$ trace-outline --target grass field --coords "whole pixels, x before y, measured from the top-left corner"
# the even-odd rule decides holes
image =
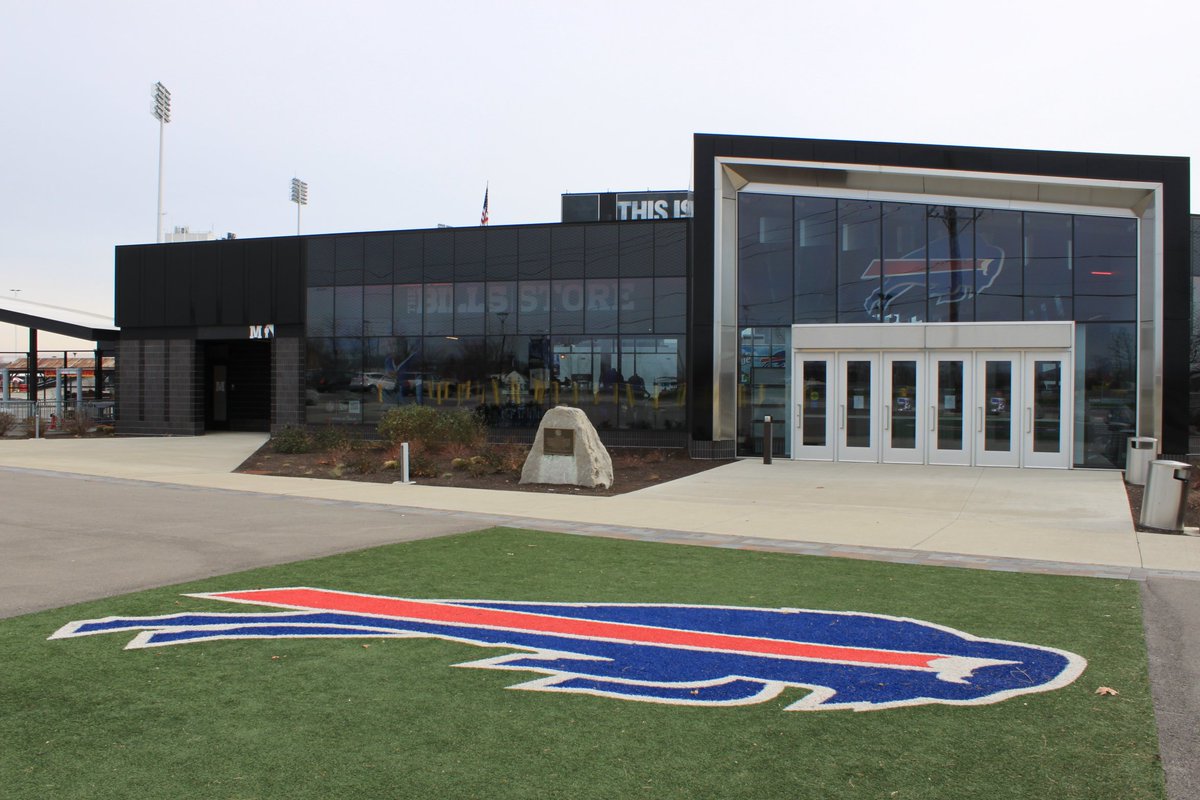
[[[1148,684],[1138,588],[1131,582],[926,567],[632,542],[495,528],[242,573],[0,621],[0,796],[7,798],[944,798],[1162,798],[1164,793]],[[1089,667],[1070,687],[982,706],[929,705],[873,711],[783,711],[805,693],[799,688],[762,704],[720,708],[661,705],[589,696],[506,690],[532,674],[450,667],[507,651],[433,639],[313,639],[218,641],[127,651],[128,632],[48,641],[48,636],[70,621],[114,615],[155,615],[195,610],[250,611],[254,608],[180,596],[185,592],[212,592],[259,587],[306,586],[404,597],[702,604],[862,611],[916,618],[983,636],[1055,647],[1083,655]],[[1116,688],[1117,696],[1096,695],[1099,686]]]

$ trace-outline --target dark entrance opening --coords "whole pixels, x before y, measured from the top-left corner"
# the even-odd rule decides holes
[[[205,373],[205,430],[269,431],[271,406],[271,352],[269,340],[205,341],[203,357]]]

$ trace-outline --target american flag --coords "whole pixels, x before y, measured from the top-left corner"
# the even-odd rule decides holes
[[[487,226],[489,220],[488,199],[488,187],[485,187],[485,194],[483,202],[481,217],[481,225]]]

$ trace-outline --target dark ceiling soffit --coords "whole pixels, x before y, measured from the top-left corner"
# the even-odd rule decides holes
[[[36,316],[8,310],[0,309],[0,321],[20,326],[90,341],[114,341],[120,339],[120,333],[119,329],[101,328],[92,328],[59,320]]]

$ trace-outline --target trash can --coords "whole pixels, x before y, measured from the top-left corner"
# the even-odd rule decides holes
[[[1149,463],[1154,459],[1157,443],[1156,439],[1149,437],[1129,437],[1127,445],[1127,452],[1125,478],[1127,484],[1145,486],[1146,478]]]
[[[1139,522],[1142,527],[1162,531],[1183,532],[1183,522],[1186,509],[1190,482],[1191,465],[1184,462],[1168,460],[1152,460],[1149,466]]]

